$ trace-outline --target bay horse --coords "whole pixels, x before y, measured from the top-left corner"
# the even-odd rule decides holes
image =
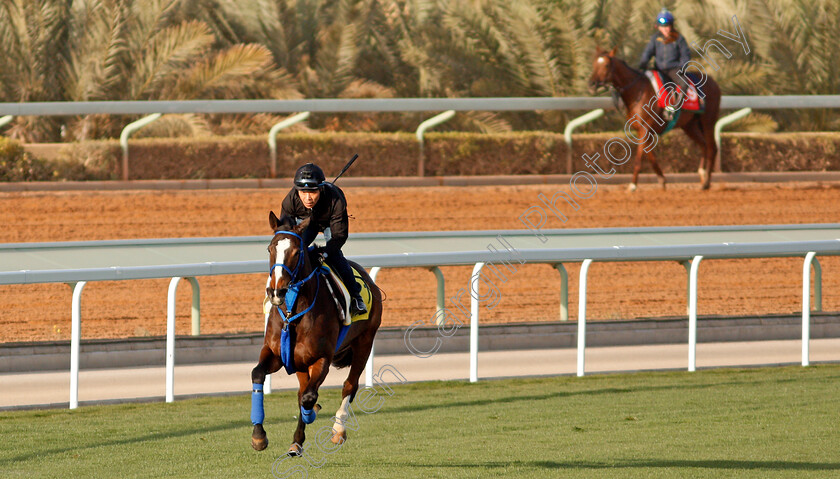
[[[269,444],[264,428],[263,389],[265,376],[283,368],[283,330],[287,335],[286,355],[288,359],[285,365],[288,374],[295,370],[299,384],[298,403],[301,411],[288,455],[297,456],[302,455],[306,424],[313,422],[320,407],[317,403],[319,388],[327,376],[331,364],[337,368],[351,367],[343,386],[341,405],[336,413],[332,439],[334,444],[343,444],[347,437],[344,425],[350,414],[350,404],[359,388],[359,379],[372,349],[374,338],[381,322],[382,306],[381,292],[363,268],[351,261],[351,266],[367,285],[371,293],[372,303],[369,307],[369,319],[352,322],[341,344],[337,344],[342,326],[341,316],[322,267],[316,264],[316,260],[302,244],[302,234],[309,224],[309,218],[295,226],[289,217],[278,219],[272,210],[269,216],[269,225],[275,233],[268,248],[270,260],[269,280],[266,291],[271,305],[265,336],[258,363],[251,373],[253,385],[251,418],[253,426],[251,442],[255,450],[264,450]],[[288,296],[290,292],[297,292],[296,298]]]
[[[632,183],[628,186],[631,191],[635,190],[642,163],[642,157],[647,157],[654,171],[658,175],[661,186],[665,188],[665,178],[652,151],[653,147],[670,122],[663,118],[663,108],[657,105],[657,93],[644,73],[634,69],[615,56],[616,48],[608,52],[598,46],[593,63],[593,69],[589,84],[593,93],[602,86],[611,85],[621,97],[626,107],[626,132],[631,121],[636,134],[636,151]],[[705,95],[705,107],[702,112],[682,111],[672,128],[681,128],[691,140],[703,149],[703,156],[698,171],[703,189],[709,189],[713,169],[717,153],[717,148],[714,138],[714,127],[720,112],[721,89],[712,77],[704,75],[705,81],[696,87]]]

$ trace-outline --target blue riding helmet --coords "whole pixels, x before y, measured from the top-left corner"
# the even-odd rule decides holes
[[[656,21],[657,25],[662,26],[673,25],[674,21],[674,15],[666,9],[663,9],[658,15]]]

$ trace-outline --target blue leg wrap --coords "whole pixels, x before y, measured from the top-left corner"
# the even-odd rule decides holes
[[[305,424],[311,424],[315,420],[317,415],[316,411],[304,409],[301,405],[301,418]]]
[[[263,384],[253,384],[251,411],[251,420],[253,425],[262,424],[265,418],[263,400],[264,399],[263,390]]]

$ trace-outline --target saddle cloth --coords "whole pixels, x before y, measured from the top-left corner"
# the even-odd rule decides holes
[[[684,100],[681,107],[682,110],[703,112],[703,106],[697,93],[694,77],[690,72],[688,75],[689,90],[683,98]],[[662,90],[663,84],[661,72],[654,70],[648,70],[644,72],[650,81],[653,88],[657,95],[658,99],[657,105],[663,109],[667,106],[668,90]],[[678,85],[676,91],[681,91]]]
[[[353,268],[354,279],[361,287],[361,297],[367,308],[367,312],[363,314],[352,317],[352,321],[347,321],[346,318],[350,317],[349,305],[350,293],[336,272],[325,263],[323,264],[330,271],[330,275],[328,279],[335,286],[339,288],[340,296],[344,299],[338,303],[343,306],[344,318],[344,324],[348,325],[355,322],[369,319],[370,310],[372,305],[372,295],[370,289],[358,272]]]

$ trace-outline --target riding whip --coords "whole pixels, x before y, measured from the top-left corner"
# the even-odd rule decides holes
[[[338,175],[333,181],[332,183],[335,183],[351,166],[354,162],[359,156],[358,154],[354,154],[354,155],[344,167]]]

